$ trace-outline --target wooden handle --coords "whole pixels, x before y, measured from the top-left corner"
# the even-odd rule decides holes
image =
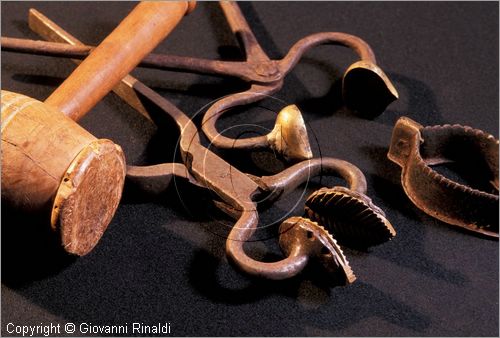
[[[45,102],[62,112],[73,120],[78,120],[82,117],[100,100],[171,32],[180,21],[184,15],[192,9],[194,3],[185,1],[169,2],[141,2],[133,10],[119,25],[74,71],[49,97]]]

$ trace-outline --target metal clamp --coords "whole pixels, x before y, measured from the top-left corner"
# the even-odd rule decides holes
[[[411,119],[402,116],[396,123],[393,132],[388,158],[402,167],[402,172],[401,176],[403,188],[410,199],[415,205],[426,213],[444,222],[454,225],[488,236],[498,238],[498,232],[499,198],[498,194],[499,180],[498,176],[499,166],[499,141],[492,136],[480,130],[465,126],[457,125],[448,125],[424,127]],[[474,163],[475,168],[480,169],[482,176],[489,182],[496,193],[478,190],[451,180],[433,170],[430,166],[450,162]]]

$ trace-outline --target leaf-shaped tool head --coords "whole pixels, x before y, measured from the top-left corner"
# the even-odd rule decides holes
[[[311,219],[325,226],[340,243],[351,247],[362,248],[380,244],[393,238],[396,234],[395,230],[385,216],[384,212],[372,203],[371,199],[361,193],[353,191],[344,187],[335,187],[333,188],[321,188],[309,196],[305,204],[306,215]]]
[[[343,97],[346,106],[358,112],[363,116],[367,118],[374,118],[382,113],[390,103],[399,98],[398,92],[381,68],[373,63],[365,61],[358,61],[350,66],[344,74],[342,87]]]
[[[302,217],[291,217],[283,222],[280,226],[280,232],[279,243],[282,250],[287,256],[294,254],[301,254],[318,259],[322,265],[330,275],[338,277],[344,285],[354,282],[356,278],[349,264],[340,247],[328,231],[317,223]]]
[[[305,160],[312,158],[312,153],[308,137],[306,126],[300,111],[296,105],[289,105],[281,110],[278,114],[274,128],[268,135],[268,140],[272,149],[276,151],[288,161],[295,162]]]

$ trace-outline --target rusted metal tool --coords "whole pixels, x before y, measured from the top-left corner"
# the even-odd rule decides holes
[[[52,228],[59,233],[63,247],[68,252],[78,255],[85,255],[96,245],[110,222],[119,203],[125,177],[125,160],[121,148],[109,140],[96,138],[74,122],[83,116],[123,78],[147,54],[171,32],[193,5],[185,2],[140,2],[118,26],[43,103],[22,95],[2,90],[2,200],[26,212],[41,214],[49,219]]]
[[[364,176],[360,170],[348,162],[333,158],[313,159],[300,162],[275,175],[262,177],[250,176],[240,171],[201,144],[199,132],[190,119],[175,106],[137,80],[133,85],[134,90],[169,116],[174,119],[181,132],[179,147],[183,164],[175,163],[144,167],[128,166],[127,179],[146,190],[157,193],[162,189],[167,188],[167,183],[176,178],[184,178],[197,185],[209,189],[218,196],[217,206],[237,221],[227,237],[226,246],[227,255],[239,268],[250,274],[271,279],[283,279],[292,277],[301,272],[310,260],[319,259],[324,265],[327,271],[338,274],[340,269],[345,284],[354,281],[354,276],[345,257],[333,237],[321,226],[307,218],[289,218],[280,225],[280,245],[286,256],[282,261],[269,263],[256,260],[248,256],[243,247],[245,242],[249,241],[258,228],[259,221],[257,200],[264,200],[269,203],[285,195],[314,176],[323,175],[334,175],[342,177],[350,184],[350,188],[361,193],[366,192],[366,182]]]
[[[499,183],[499,141],[491,135],[484,132],[470,127],[458,125],[449,125],[425,127],[406,117],[402,117],[396,123],[393,132],[388,158],[402,167],[401,179],[404,190],[413,203],[419,208],[428,214],[444,222],[454,225],[488,236],[498,238],[499,208],[499,197],[498,193]],[[491,186],[491,191],[482,191],[451,180],[432,169],[431,166],[450,162],[474,164],[478,177],[482,177]]]
[[[168,55],[151,54],[143,60],[142,65],[148,67],[215,75],[237,77],[249,83],[251,88],[243,92],[227,96],[213,103],[204,116],[202,127],[203,131],[213,145],[222,149],[252,150],[270,148],[285,159],[293,162],[311,158],[312,154],[304,121],[297,107],[284,109],[278,115],[275,127],[269,134],[257,137],[234,139],[220,134],[216,127],[217,120],[234,107],[245,105],[259,101],[281,89],[285,77],[299,61],[304,53],[316,46],[323,44],[341,45],[350,48],[359,56],[360,60],[352,64],[345,73],[343,79],[343,97],[347,105],[368,117],[378,116],[394,100],[398,98],[398,93],[381,68],[377,66],[374,53],[367,43],[356,36],[337,32],[322,32],[305,37],[294,44],[285,57],[280,60],[271,60],[258,43],[236,2],[222,1],[220,5],[233,32],[238,39],[246,56],[246,61],[223,61]],[[71,57],[83,57],[93,49],[89,46],[79,45],[71,48],[65,45],[36,41],[13,39],[2,39],[2,47],[8,50]]]
[[[271,279],[282,279],[294,276],[301,272],[310,260],[319,260],[328,272],[340,275],[345,283],[352,283],[355,278],[342,251],[328,231],[317,223],[309,219],[294,217],[287,219],[281,225],[279,234],[280,244],[285,256],[280,262],[262,262],[249,257],[244,250],[244,245],[253,235],[258,228],[259,216],[257,200],[275,201],[311,178],[320,175],[334,175],[342,177],[347,183],[351,192],[365,195],[366,191],[366,181],[362,172],[355,166],[348,162],[332,158],[313,159],[300,162],[272,176],[257,177],[243,173],[201,144],[199,131],[191,120],[181,111],[167,100],[136,79],[128,75],[122,82],[121,96],[132,105],[137,105],[136,99],[160,109],[166,116],[173,119],[181,132],[178,147],[183,163],[168,163],[151,166],[127,166],[127,177],[130,182],[149,192],[158,193],[167,188],[173,179],[178,178],[185,179],[196,185],[213,191],[217,197],[215,202],[218,207],[236,220],[235,224],[229,234],[226,243],[227,256],[241,269],[250,274]],[[45,38],[60,41],[66,41],[75,45],[82,44],[77,40],[40,13],[31,13],[30,27]],[[346,221],[344,226],[357,226]]]

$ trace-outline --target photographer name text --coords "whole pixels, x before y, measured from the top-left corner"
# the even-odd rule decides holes
[[[45,337],[53,335],[70,334],[80,335],[81,334],[98,334],[102,335],[106,334],[115,335],[120,334],[124,335],[131,334],[138,334],[151,335],[155,334],[162,335],[166,335],[171,333],[171,326],[170,322],[159,323],[152,325],[137,322],[131,323],[127,323],[120,325],[99,325],[91,323],[86,323],[76,324],[72,323],[60,324],[47,324],[41,323],[38,325],[19,325],[11,322],[6,325],[6,332],[13,335],[26,337],[45,336]]]

